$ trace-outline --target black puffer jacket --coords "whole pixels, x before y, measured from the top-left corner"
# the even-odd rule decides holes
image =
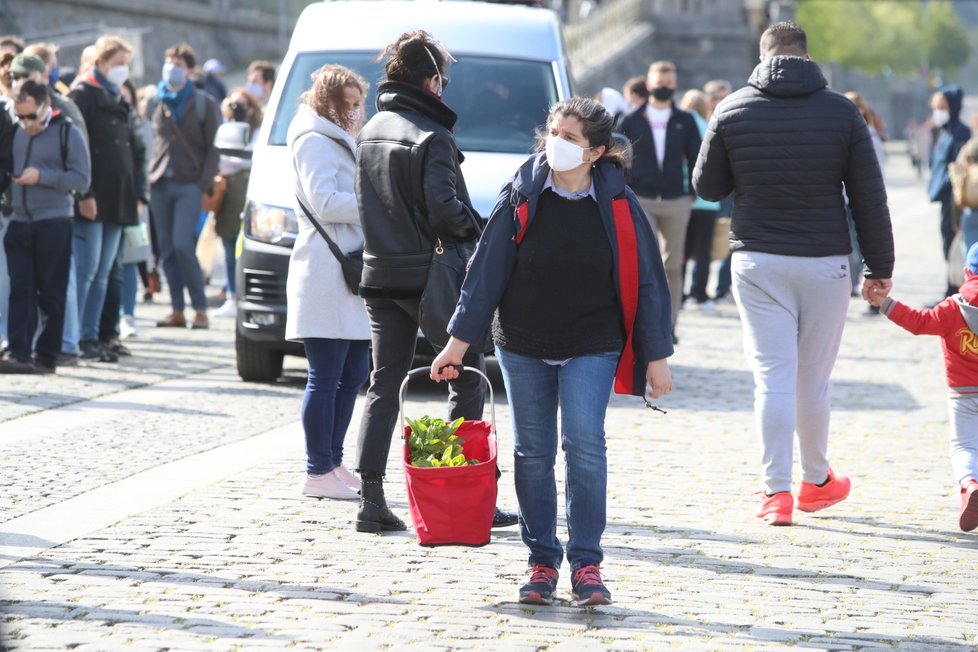
[[[475,242],[481,233],[481,220],[473,208],[460,169],[461,156],[451,131],[458,116],[436,97],[415,86],[387,80],[378,86],[377,112],[363,128],[358,141],[355,186],[365,244],[361,296],[400,298],[419,297],[423,291],[436,236],[444,243]]]
[[[894,262],[893,239],[884,183],[867,126],[855,105],[844,96],[827,88],[826,80],[815,62],[797,57],[776,56],[759,63],[748,81],[749,85],[728,96],[716,109],[701,148],[692,180],[697,194],[708,200],[719,200],[733,191],[735,197],[731,228],[731,249],[811,257],[848,254],[851,250],[843,188],[849,199],[868,278],[890,278]]]

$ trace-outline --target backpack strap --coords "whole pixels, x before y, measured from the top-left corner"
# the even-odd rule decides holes
[[[526,233],[529,219],[528,206],[528,201],[524,200],[522,203],[516,206],[516,217],[519,229],[515,237],[515,241],[517,245],[520,245]]]
[[[64,172],[68,170],[67,162],[68,156],[68,148],[69,134],[71,126],[71,122],[66,118],[61,122],[60,129],[60,150],[63,168]]]
[[[639,265],[636,232],[629,203],[627,197],[618,197],[611,202],[618,250],[618,278],[621,304],[626,336],[625,344],[619,360],[615,378],[615,392],[622,394],[633,394],[635,375],[634,329],[637,312],[639,289]]]
[[[203,132],[206,120],[206,112],[208,96],[206,92],[199,89],[195,88],[195,105],[197,117]]]

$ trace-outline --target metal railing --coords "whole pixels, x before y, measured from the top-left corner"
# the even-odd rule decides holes
[[[622,37],[636,28],[643,20],[642,0],[606,0],[584,20],[563,26],[566,49],[572,65],[579,70],[587,67],[589,61],[602,58],[602,50],[607,50],[607,45],[619,42]]]

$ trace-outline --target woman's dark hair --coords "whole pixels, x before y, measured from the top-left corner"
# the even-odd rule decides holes
[[[554,104],[549,111],[546,123],[538,135],[538,149],[542,151],[545,147],[546,138],[549,133],[550,122],[557,116],[574,117],[582,123],[582,131],[590,147],[605,146],[605,151],[597,162],[610,162],[625,168],[628,162],[627,148],[613,137],[614,118],[600,103],[590,98],[573,97]]]
[[[438,74],[445,76],[446,66],[453,59],[444,47],[427,32],[422,29],[403,33],[383,51],[378,59],[386,59],[385,73],[388,80],[408,83],[423,88],[427,79]]]

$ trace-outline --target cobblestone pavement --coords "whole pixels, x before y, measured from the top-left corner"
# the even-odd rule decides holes
[[[304,377],[302,360],[288,360],[286,377],[274,385],[242,384],[234,374],[232,325],[225,319],[208,332],[153,329],[164,307],[139,305],[140,336],[131,342],[135,355],[117,365],[95,364],[64,369],[55,377],[0,377],[0,623],[6,647],[22,650],[446,649],[553,650],[600,649],[819,649],[976,650],[978,642],[978,536],[956,530],[957,502],[947,457],[946,395],[938,340],[910,336],[853,301],[833,384],[832,466],[853,478],[854,490],[847,502],[813,515],[797,514],[794,528],[771,528],[754,523],[759,458],[751,408],[753,386],[742,353],[739,321],[732,303],[713,313],[685,311],[680,322],[681,344],[672,362],[676,391],[658,402],[669,414],[651,413],[636,398],[614,397],[608,419],[610,479],[604,570],[616,604],[584,611],[571,605],[566,564],[554,607],[526,607],[514,601],[526,556],[516,529],[500,529],[484,548],[421,548],[410,532],[376,537],[352,531],[355,503],[307,500],[297,495],[305,457],[297,418]],[[888,179],[897,240],[896,296],[918,306],[935,299],[942,286],[937,214],[903,156],[891,154]],[[513,507],[511,430],[504,398],[497,396],[495,420],[501,443],[501,505]],[[409,395],[408,412],[440,414],[441,390],[419,381]],[[397,442],[389,466],[389,494],[394,510],[408,516]],[[360,405],[345,452],[353,454]]]

